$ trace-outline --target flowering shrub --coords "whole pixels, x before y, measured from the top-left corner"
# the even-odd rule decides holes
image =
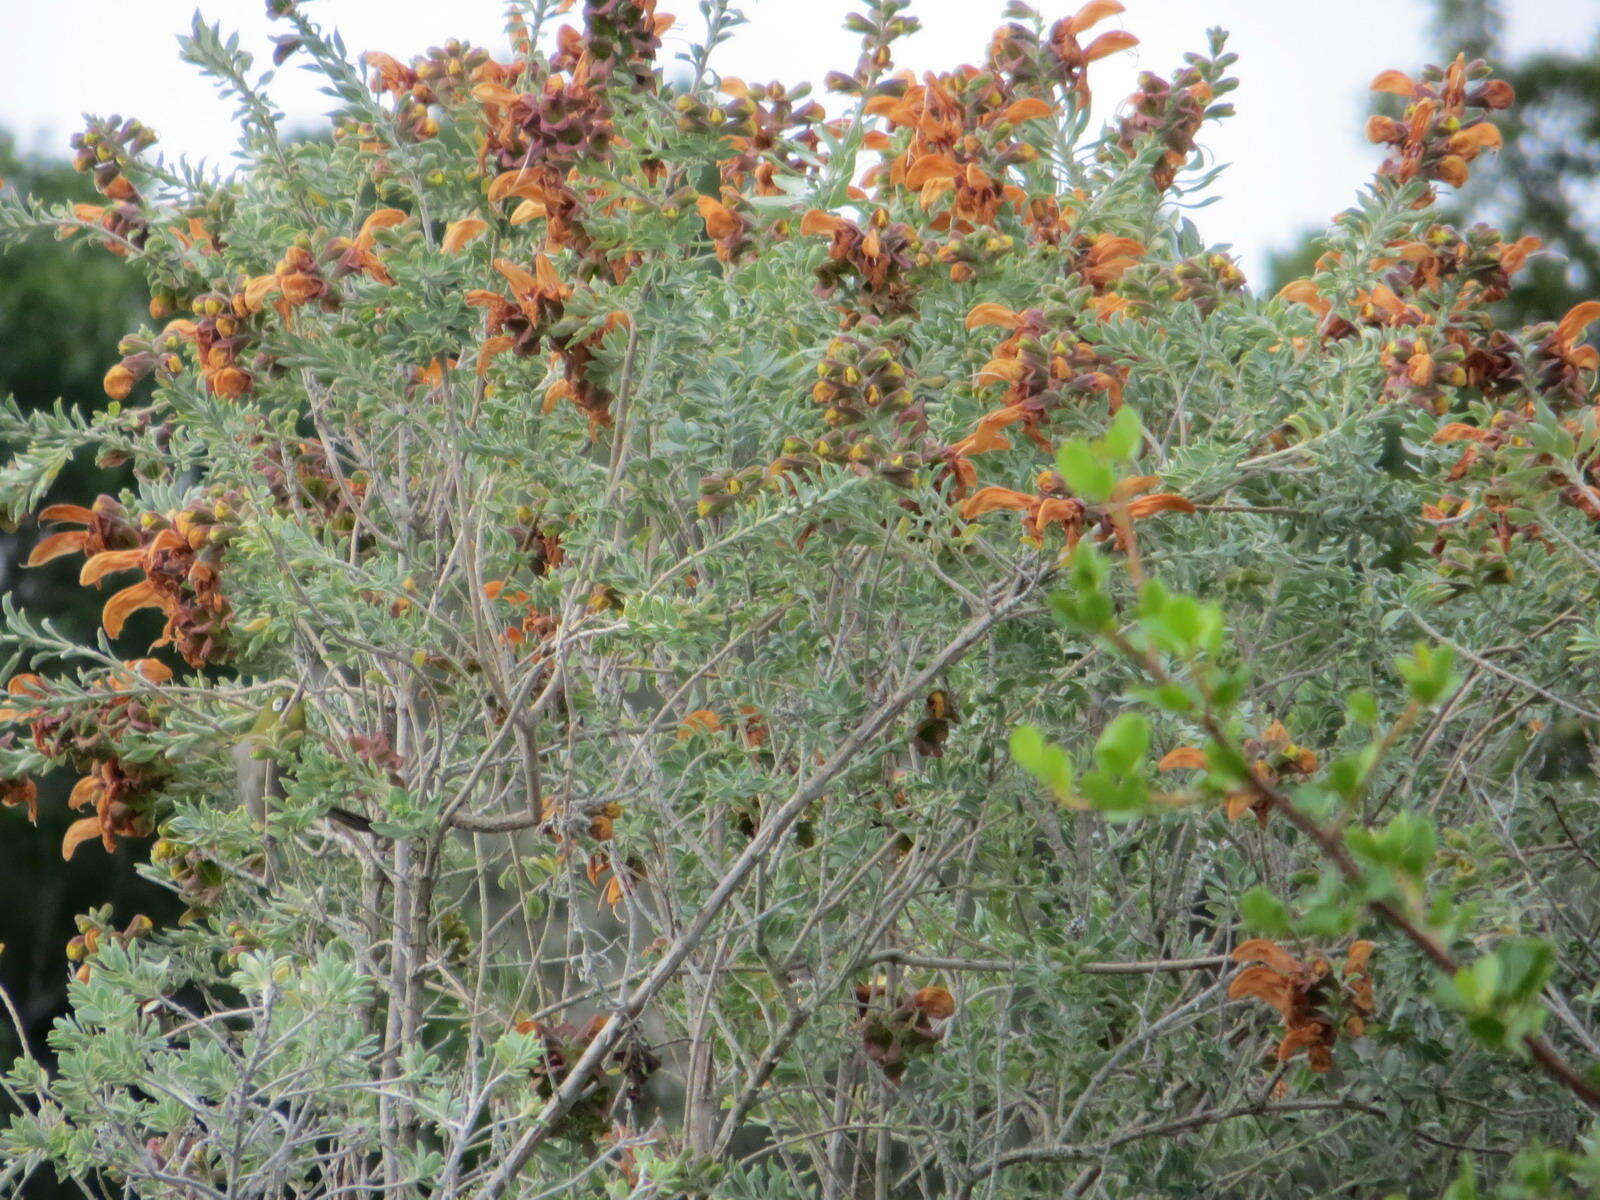
[[[1,1177],[14,1186],[49,1166],[88,1188],[152,1197],[918,1196],[1475,1194],[1469,1150],[1516,1195],[1584,1194],[1600,1165],[1574,1147],[1600,1101],[1597,1077],[1592,665],[1597,584],[1594,303],[1536,329],[1498,329],[1493,306],[1538,245],[1442,223],[1434,194],[1481,170],[1512,92],[1477,62],[1375,81],[1404,108],[1368,126],[1387,156],[1308,278],[1263,298],[1179,207],[1209,184],[1201,142],[1234,85],[1221,32],[1166,79],[1147,73],[1108,129],[1089,128],[1094,63],[1135,43],[1102,0],[1052,22],[1018,2],[974,64],[920,74],[896,65],[906,0],[872,0],[849,21],[863,48],[827,91],[717,76],[710,55],[742,18],[723,0],[702,0],[705,35],[679,70],[658,60],[669,17],[636,0],[510,4],[508,59],[462,43],[358,61],[295,0],[273,0],[276,60],[319,70],[337,104],[331,140],[288,142],[249,54],[198,19],[183,49],[238,105],[248,165],[221,179],[166,161],[137,121],[90,120],[76,159],[106,203],[56,209],[4,194],[0,230],[72,237],[137,263],[151,284],[150,325],[128,333],[99,414],[1,412],[0,506],[39,525],[32,563],[80,557],[82,586],[104,594],[104,641],[79,647],[10,608],[0,799],[26,820],[49,766],[79,772],[64,857],[149,844],[148,872],[188,905],[175,927],[86,915],[64,955],[73,1011],[11,1068]],[[85,446],[136,473],[124,496],[46,497],[64,462]]]

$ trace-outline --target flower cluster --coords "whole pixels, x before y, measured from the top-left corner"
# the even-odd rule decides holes
[[[1046,530],[1054,526],[1063,533],[1067,549],[1075,547],[1085,532],[1092,532],[1098,540],[1126,551],[1132,536],[1131,525],[1135,521],[1166,512],[1194,513],[1194,503],[1174,492],[1140,495],[1161,482],[1153,475],[1120,480],[1104,504],[1089,504],[1073,495],[1056,471],[1044,471],[1037,477],[1033,494],[993,485],[979,489],[962,504],[960,512],[967,521],[1001,509],[1020,513],[1025,538],[1042,547]]]
[[[830,298],[842,284],[853,279],[859,301],[865,310],[879,315],[909,311],[912,291],[907,276],[918,261],[921,243],[914,231],[904,223],[891,221],[888,211],[879,207],[868,219],[865,228],[848,219],[812,209],[804,217],[800,232],[807,235],[825,234],[830,238],[825,262],[818,269],[818,295]]]
[[[581,1104],[570,1111],[560,1129],[564,1136],[585,1140],[600,1136],[611,1128],[611,1111],[618,1100],[637,1105],[643,1101],[646,1084],[662,1065],[660,1059],[640,1036],[631,1036],[609,1056],[603,1083],[586,1094]],[[554,1093],[573,1064],[579,1060],[607,1020],[604,1016],[595,1016],[581,1027],[566,1021],[522,1020],[514,1026],[516,1033],[537,1037],[541,1048],[540,1061],[531,1073],[537,1095],[545,1099]]]
[[[395,120],[397,128],[412,139],[423,140],[437,136],[439,129],[439,109],[460,103],[470,85],[493,75],[495,66],[486,51],[451,38],[443,47],[433,47],[407,65],[382,52],[368,52],[366,64],[374,70],[373,85],[375,90],[395,96]],[[294,43],[292,36],[279,46]]]
[[[897,1084],[905,1073],[912,1059],[930,1053],[943,1040],[946,1024],[956,1011],[956,1001],[946,988],[935,986],[924,987],[908,995],[901,993],[891,1001],[886,983],[857,984],[854,991],[857,1014],[857,1027],[865,1056],[878,1067],[891,1084]]]
[[[75,920],[79,932],[66,945],[66,958],[71,963],[78,964],[73,978],[80,983],[87,983],[92,975],[91,958],[107,945],[127,946],[136,941],[148,938],[155,930],[154,922],[147,916],[138,913],[130,919],[122,930],[116,930],[102,912],[76,915]]]
[[[779,174],[798,179],[815,173],[815,156],[820,140],[816,130],[827,114],[820,104],[808,98],[809,86],[786,87],[779,82],[751,86],[736,78],[723,78],[719,88],[732,99],[718,107],[686,94],[676,102],[680,131],[716,133],[733,153],[718,162],[722,185],[741,191],[750,182],[759,196],[782,194],[776,182]]]
[[[1508,108],[1514,102],[1514,90],[1503,80],[1489,80],[1490,67],[1479,59],[1469,64],[1462,54],[1447,68],[1428,67],[1417,81],[1396,70],[1385,71],[1373,81],[1372,89],[1401,97],[1407,103],[1399,120],[1375,114],[1366,125],[1369,140],[1392,147],[1392,153],[1379,172],[1403,182],[1418,178],[1462,186],[1470,176],[1470,165],[1484,150],[1499,149],[1502,139],[1498,128],[1486,118],[1489,112]]]
[[[73,162],[75,169],[90,176],[96,189],[111,203],[104,206],[81,204],[74,206],[74,216],[80,221],[98,226],[108,234],[104,244],[114,253],[124,257],[144,246],[148,237],[149,219],[144,198],[125,172],[135,159],[157,141],[155,133],[137,120],[113,116],[106,119],[90,119],[87,130],[73,136],[71,143],[75,152]]]
[[[1078,407],[1095,398],[1102,398],[1112,414],[1121,407],[1124,370],[1101,354],[1094,344],[1079,337],[1073,314],[1065,309],[1033,308],[1019,312],[989,301],[972,308],[965,321],[969,330],[997,326],[1008,331],[974,381],[979,388],[1006,386],[999,406],[984,415],[968,434],[940,451],[953,499],[964,499],[977,484],[976,456],[1013,447],[1005,431],[1013,425],[1042,452],[1053,453],[1055,447],[1046,430],[1050,416],[1064,406]],[[1115,267],[1105,267],[1116,274],[1131,266],[1142,249],[1127,239],[1115,239]],[[970,517],[995,507],[1017,507],[1016,492],[1002,498],[1007,489],[996,489],[983,507],[967,509]],[[1050,514],[1028,531],[1031,538],[1037,536],[1042,526],[1063,521],[1066,511],[1053,505]],[[1051,498],[1040,488],[1039,505]],[[1075,528],[1080,512],[1065,523]],[[1028,504],[1021,508],[1038,516]]]
[[[54,505],[42,511],[39,520],[83,527],[46,535],[30,554],[29,565],[38,565],[68,554],[83,553],[86,557],[79,584],[90,587],[110,575],[138,569],[144,577],[112,595],[103,608],[102,623],[109,637],[119,637],[129,616],[144,608],[158,608],[167,618],[161,635],[151,649],[172,644],[190,666],[199,666],[226,656],[224,637],[231,608],[221,589],[222,554],[235,529],[237,498],[218,497],[211,501],[198,501],[165,515],[147,512],[135,521],[115,499],[101,495],[90,509],[75,505]]]
[[[574,291],[558,277],[550,257],[542,253],[535,257],[532,271],[506,259],[495,259],[494,268],[511,287],[512,296],[485,289],[472,290],[464,297],[468,305],[485,309],[487,337],[479,357],[480,374],[495,355],[509,349],[520,357],[532,356],[548,344],[564,374],[546,393],[547,409],[565,397],[587,416],[592,431],[611,424],[612,393],[590,369],[603,338],[615,322],[579,337],[576,322],[567,318],[566,306]]]
[[[1273,785],[1285,779],[1302,779],[1314,775],[1320,762],[1315,752],[1294,743],[1282,722],[1274,719],[1258,736],[1246,739],[1242,747],[1252,775],[1263,784]],[[1270,814],[1270,805],[1254,788],[1240,788],[1226,792],[1223,799],[1228,820],[1237,820],[1246,813],[1253,813],[1260,825],[1264,827]],[[1208,765],[1204,751],[1197,747],[1183,746],[1170,751],[1158,762],[1158,769],[1164,772],[1183,769],[1204,770]]]
[[[142,838],[153,831],[154,806],[171,767],[163,758],[141,754],[130,757],[125,750],[131,737],[147,737],[160,729],[159,704],[151,690],[171,680],[171,670],[153,658],[126,663],[90,684],[88,702],[68,704],[47,680],[31,673],[14,676],[6,687],[12,704],[0,709],[0,721],[27,725],[36,751],[50,760],[65,763],[81,775],[67,801],[72,810],[93,810],[68,827],[62,845],[63,859],[70,859],[81,843],[98,838],[109,853],[119,838]],[[25,795],[32,817],[36,817],[36,793]]]
[[[1328,959],[1319,957],[1303,963],[1271,940],[1256,938],[1242,943],[1232,952],[1235,962],[1257,964],[1245,967],[1230,982],[1227,995],[1231,999],[1250,998],[1259,1000],[1277,1010],[1286,1029],[1274,1056],[1282,1064],[1304,1051],[1311,1070],[1324,1074],[1332,1068],[1332,1053],[1341,1029],[1349,1037],[1362,1037],[1376,1009],[1368,964],[1375,945],[1366,940],[1356,941],[1348,948],[1342,969],[1336,974]]]
[[[1012,81],[1015,86],[1034,94],[1045,93],[1055,85],[1065,89],[1079,108],[1086,108],[1092,100],[1086,72],[1091,63],[1138,44],[1138,38],[1125,30],[1108,30],[1084,40],[1089,31],[1110,17],[1126,11],[1120,0],[1091,0],[1072,15],[1055,21],[1043,41],[1028,27],[1012,21],[999,28],[991,39],[987,56],[991,66]]]
[[[1226,114],[1226,106],[1212,106],[1213,99],[1237,85],[1222,73],[1236,58],[1231,54],[1209,59],[1191,55],[1191,63],[1169,81],[1148,71],[1139,76],[1139,89],[1126,101],[1126,114],[1120,119],[1118,144],[1122,152],[1133,155],[1149,142],[1157,143],[1160,151],[1151,172],[1151,182],[1160,192],[1169,189],[1195,149],[1197,135],[1205,120]]]

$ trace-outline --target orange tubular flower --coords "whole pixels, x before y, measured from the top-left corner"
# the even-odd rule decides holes
[[[394,281],[375,250],[376,235],[380,230],[393,228],[409,220],[408,215],[400,210],[385,208],[375,211],[366,218],[354,240],[339,238],[329,243],[329,251],[337,256],[336,275],[362,273],[387,286],[392,286]]]
[[[38,806],[38,791],[36,782],[30,778],[18,778],[16,779],[0,779],[0,806],[9,807],[27,807],[29,822],[37,826]]]
[[[444,254],[456,254],[489,229],[488,223],[482,219],[475,216],[469,216],[449,223],[441,239],[440,248]]]
[[[526,358],[548,344],[564,370],[564,377],[547,396],[547,412],[559,396],[569,398],[589,419],[591,432],[610,423],[611,391],[590,379],[588,370],[601,339],[614,328],[626,324],[626,314],[617,312],[599,329],[578,340],[561,327],[573,289],[561,280],[547,254],[536,255],[532,271],[505,259],[495,259],[494,268],[511,286],[513,297],[485,289],[470,290],[464,298],[468,305],[486,309],[488,337],[478,353],[477,372],[483,374],[494,356],[508,349]]]
[[[1579,376],[1600,370],[1600,353],[1593,345],[1583,344],[1581,340],[1589,325],[1600,318],[1600,301],[1591,300],[1580,303],[1567,312],[1538,348],[1535,360],[1538,380],[1543,390],[1564,392],[1579,399],[1586,393]]]
[[[1111,31],[1102,33],[1085,45],[1080,44],[1079,35],[1109,17],[1124,12],[1124,6],[1117,0],[1090,0],[1072,16],[1055,22],[1050,34],[1049,45],[1060,65],[1065,85],[1072,91],[1081,106],[1087,107],[1091,100],[1087,79],[1087,68],[1093,62],[1138,44],[1139,39],[1126,31]]]
[[[747,221],[724,203],[706,195],[697,197],[697,209],[704,222],[707,234],[714,244],[716,256],[720,262],[728,263],[733,261],[751,245]]]
[[[1101,234],[1091,242],[1080,257],[1077,268],[1085,279],[1098,294],[1132,268],[1147,252],[1144,246],[1133,238]]]

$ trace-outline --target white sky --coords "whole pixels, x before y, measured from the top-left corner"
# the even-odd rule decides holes
[[[1410,71],[1428,59],[1424,0],[1126,0],[1128,12],[1098,28],[1125,27],[1143,43],[1090,69],[1098,109],[1105,113],[1130,92],[1139,69],[1170,75],[1186,50],[1204,50],[1207,26],[1229,28],[1241,86],[1231,97],[1239,115],[1211,130],[1206,145],[1228,168],[1216,190],[1223,198],[1194,216],[1209,239],[1237,246],[1253,279],[1259,274],[1265,251],[1291,243],[1302,229],[1323,226],[1368,177],[1379,158],[1359,135],[1366,111],[1365,86],[1378,71],[1391,66]],[[14,132],[24,147],[63,152],[81,112],[134,114],[160,133],[162,153],[223,161],[234,146],[229,108],[195,70],[177,60],[174,36],[187,28],[195,0],[0,0],[0,127]],[[722,71],[751,81],[819,79],[826,70],[853,65],[858,41],[840,28],[853,0],[746,0],[750,22],[713,61]],[[403,59],[453,35],[503,52],[501,0],[317,0],[307,9],[323,24],[339,27],[353,53],[379,48]],[[924,31],[900,45],[899,65],[921,70],[980,60],[1005,0],[916,0]],[[1589,46],[1600,23],[1600,0],[1511,0],[1510,42],[1515,51],[1564,44]],[[237,31],[260,65],[269,65],[269,33],[282,31],[265,19],[263,0],[199,0],[203,15]],[[313,125],[329,102],[291,58],[273,91],[292,124]],[[661,9],[680,16],[667,49],[682,50],[701,29],[695,0],[661,0]],[[1071,12],[1079,0],[1034,0],[1050,18]]]

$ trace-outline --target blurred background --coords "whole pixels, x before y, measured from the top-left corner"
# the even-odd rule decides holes
[[[1546,244],[1506,303],[1508,321],[1553,320],[1579,299],[1600,296],[1600,0],[1345,0],[1307,4],[1276,0],[1126,0],[1129,11],[1116,20],[1142,40],[1136,51],[1101,62],[1091,76],[1099,117],[1109,117],[1143,69],[1169,76],[1212,24],[1230,29],[1238,63],[1237,117],[1207,131],[1207,151],[1228,168],[1215,188],[1221,198],[1191,215],[1210,240],[1234,246],[1255,289],[1269,291],[1306,270],[1317,255],[1315,236],[1369,178],[1382,156],[1360,134],[1371,103],[1366,86],[1378,71],[1446,61],[1458,51],[1489,59],[1516,87],[1518,103],[1502,120],[1507,142],[1497,165],[1477,172],[1466,191],[1449,199],[1456,221],[1487,221],[1514,235],[1535,234]],[[67,165],[67,140],[85,113],[135,115],[161,135],[160,152],[227,171],[233,151],[231,106],[177,56],[175,38],[191,21],[192,0],[0,0],[0,179],[50,200],[95,200],[91,187]],[[177,908],[134,873],[141,849],[124,842],[113,857],[88,848],[63,869],[59,854],[67,779],[43,780],[38,828],[18,809],[0,809],[0,980],[19,1006],[36,1052],[63,1003],[74,914],[109,903],[119,926],[136,912],[167,919]],[[146,292],[122,261],[87,249],[82,239],[70,244],[43,240],[0,253],[0,390],[26,407],[104,404],[100,383],[120,336],[145,321]],[[751,81],[811,79],[855,59],[855,40],[840,28],[852,0],[754,0],[744,6],[751,20],[719,58],[722,71]],[[378,48],[403,59],[453,35],[504,53],[501,0],[441,5],[412,0],[315,0],[314,16],[342,30],[352,53]],[[0,531],[0,591],[77,636],[89,636],[98,614],[74,583],[75,561],[20,572],[37,530]],[[918,0],[924,31],[905,43],[900,61],[917,68],[943,68],[980,58],[1005,0]],[[328,102],[305,73],[287,68],[272,88],[289,128],[315,137]],[[271,28],[260,0],[213,0],[202,9],[268,64]],[[50,499],[79,502],[123,486],[117,475],[80,462],[63,475]],[[693,0],[661,0],[685,19],[668,38],[667,55],[686,48],[700,30]],[[18,1050],[10,1028],[0,1022],[0,1065]],[[1034,0],[1052,20],[1070,7]],[[54,1194],[43,1179],[30,1195]]]

